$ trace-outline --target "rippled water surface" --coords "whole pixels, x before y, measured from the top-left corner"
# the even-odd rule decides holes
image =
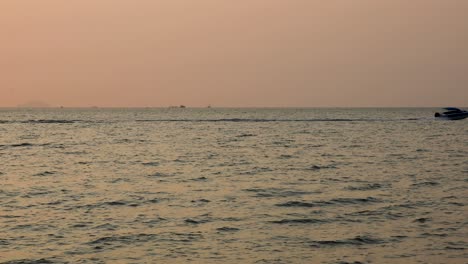
[[[468,263],[468,121],[438,121],[431,118],[435,109],[213,109],[67,109],[29,110],[1,109],[0,115],[0,263],[342,263]]]

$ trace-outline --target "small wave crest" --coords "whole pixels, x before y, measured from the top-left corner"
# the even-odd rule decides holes
[[[231,118],[227,119],[223,118],[221,119],[146,119],[134,120],[137,122],[192,122],[196,123],[201,122],[243,122],[250,123],[255,122],[253,123],[268,122],[360,122],[385,121],[380,119],[365,119],[333,118],[329,118],[307,119],[277,119],[249,118]]]
[[[79,122],[83,122],[83,120],[74,120],[48,119],[39,119],[35,120],[0,120],[0,124],[12,124],[16,123],[29,124],[70,124]]]
[[[374,190],[383,188],[383,185],[378,183],[371,183],[367,184],[358,186],[349,186],[345,188],[346,190],[355,191],[363,191]]]
[[[135,244],[144,243],[152,241],[159,242],[170,242],[172,243],[183,242],[183,243],[196,241],[202,238],[202,235],[198,233],[174,233],[170,232],[172,233],[148,234],[144,233],[138,234],[117,235],[111,236],[106,236],[92,240],[86,243],[87,245],[92,246],[96,249],[101,250],[99,249],[110,248],[108,249],[118,248],[130,244]]]
[[[37,147],[45,147],[57,148],[61,148],[65,147],[61,144],[53,144],[49,143],[35,144],[27,142],[23,142],[25,143],[4,144],[5,145],[0,144],[0,148],[18,148]]]
[[[275,206],[284,207],[315,207],[331,205],[348,205],[359,204],[374,203],[381,202],[381,200],[373,197],[368,197],[366,198],[339,198],[333,199],[326,201],[308,202],[298,201],[289,201],[285,203],[278,204]]]
[[[240,230],[240,229],[232,227],[223,227],[215,229],[220,232],[236,232]]]
[[[299,196],[314,193],[312,192],[303,191],[297,190],[290,190],[274,188],[269,188],[265,189],[261,188],[251,188],[247,189],[244,189],[244,191],[254,193],[254,197],[282,197]]]
[[[382,244],[386,242],[383,239],[375,238],[368,236],[355,236],[357,237],[347,239],[339,240],[323,240],[313,241],[311,244],[312,247],[329,246],[335,247],[338,246],[354,246],[369,245]]]
[[[272,221],[272,223],[279,224],[320,224],[329,222],[331,221],[318,219],[304,218],[300,218],[298,219],[285,219],[274,221]]]
[[[54,261],[42,258],[43,259],[35,259],[37,260],[32,259],[28,259],[14,260],[5,262],[1,262],[1,264],[47,264],[60,263],[64,263],[62,262],[54,262]]]

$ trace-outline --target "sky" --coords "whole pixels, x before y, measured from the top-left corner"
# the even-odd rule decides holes
[[[237,0],[1,0],[0,5],[0,107],[12,107],[33,102],[42,102],[52,106],[79,107],[97,106],[104,107],[163,107],[173,105],[235,107],[339,107],[468,106],[468,0]]]

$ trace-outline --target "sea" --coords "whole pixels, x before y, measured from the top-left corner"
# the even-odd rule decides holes
[[[210,108],[60,109],[0,109],[0,264],[103,263],[326,263],[347,264],[378,263],[468,263],[468,120],[451,121],[435,119],[433,108],[214,108]]]

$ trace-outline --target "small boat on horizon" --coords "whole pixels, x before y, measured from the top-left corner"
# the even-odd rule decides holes
[[[468,111],[462,110],[458,108],[452,107],[447,107],[442,109],[446,110],[445,112],[441,113],[436,112],[434,116],[439,119],[455,120],[459,120],[464,119],[468,117]]]

